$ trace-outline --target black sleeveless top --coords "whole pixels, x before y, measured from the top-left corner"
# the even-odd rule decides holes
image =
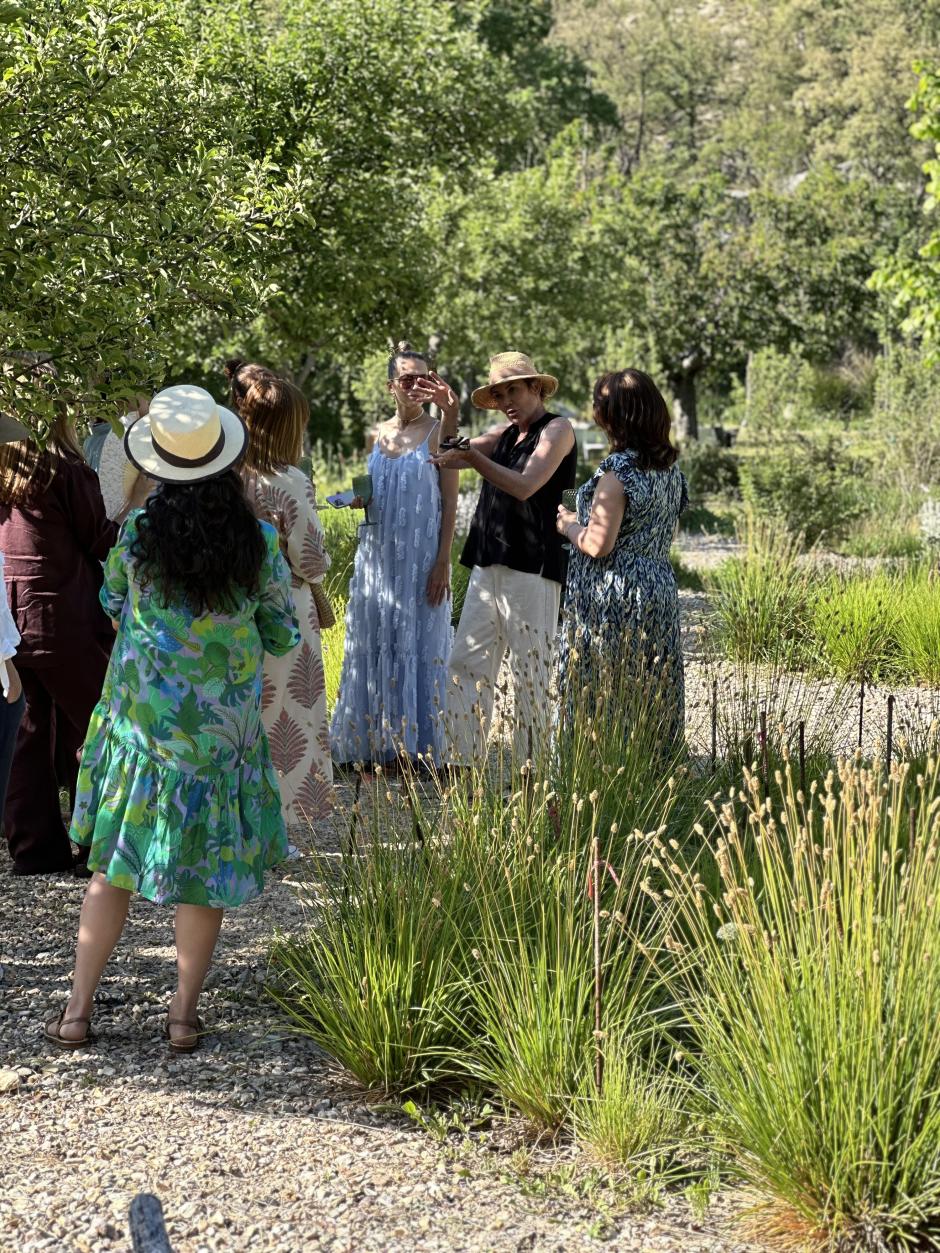
[[[577,456],[576,445],[564,458],[550,479],[527,500],[519,500],[484,480],[468,537],[461,555],[461,564],[467,567],[501,565],[520,572],[533,573],[564,584],[568,554],[562,549],[563,539],[556,531],[557,512],[563,490],[574,487]],[[521,472],[535,449],[544,428],[556,415],[547,413],[532,425],[524,438],[518,442],[518,425],[510,424],[501,436],[491,457],[495,463]]]

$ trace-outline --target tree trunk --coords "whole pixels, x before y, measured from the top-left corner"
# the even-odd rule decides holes
[[[681,444],[686,441],[698,439],[697,398],[696,385],[697,371],[689,371],[669,377],[669,384],[674,400],[674,414],[673,429],[676,440]]]

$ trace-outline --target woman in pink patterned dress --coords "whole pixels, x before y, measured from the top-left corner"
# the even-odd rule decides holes
[[[289,826],[304,825],[323,817],[332,807],[332,777],[319,617],[311,585],[321,580],[330,564],[317,509],[314,485],[298,467],[309,414],[308,402],[300,390],[263,368],[234,362],[225,368],[232,385],[232,402],[248,428],[249,441],[241,467],[247,499],[258,517],[275,525],[290,569],[294,601],[301,634],[301,645],[281,658],[266,657],[262,703],[262,716],[280,786],[285,823]]]

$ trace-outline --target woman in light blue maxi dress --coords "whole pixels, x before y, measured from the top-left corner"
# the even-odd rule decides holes
[[[368,512],[371,525],[361,525],[346,617],[345,651],[338,696],[331,723],[331,747],[336,763],[384,763],[405,757],[439,765],[443,738],[442,723],[451,644],[450,555],[456,516],[457,472],[437,469],[429,460],[438,448],[439,425],[421,407],[425,398],[457,404],[453,392],[428,371],[425,359],[405,348],[389,362],[389,388],[396,397],[396,416],[382,426],[367,465],[374,489]]]

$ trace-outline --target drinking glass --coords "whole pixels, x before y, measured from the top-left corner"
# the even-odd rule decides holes
[[[373,494],[373,482],[371,474],[362,474],[354,477],[352,481],[353,492],[362,500],[364,509],[364,525],[375,525],[369,515],[369,507]]]
[[[570,489],[564,489],[561,494],[561,504],[566,510],[576,511],[577,505],[577,487]],[[571,553],[573,548],[569,541],[565,541],[562,546],[564,551]]]

